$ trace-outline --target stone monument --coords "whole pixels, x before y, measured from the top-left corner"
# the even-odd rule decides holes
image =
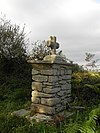
[[[56,42],[56,37],[54,36],[50,36],[50,40],[48,41],[47,42],[47,46],[51,48],[51,54],[56,54],[56,49],[60,48],[59,47],[59,43]]]
[[[71,68],[71,64],[67,63],[60,55],[56,55],[56,49],[59,48],[59,43],[56,42],[56,37],[51,36],[49,41],[47,41],[47,46],[51,48],[51,55],[47,55],[42,61],[38,60],[30,60],[29,63],[31,63],[32,67],[32,93],[31,102],[32,100],[31,109],[31,113],[32,111],[34,115],[33,116],[34,118],[38,117],[38,119],[41,119],[42,116],[46,116],[46,118],[53,119],[55,115],[66,115],[65,112],[67,112],[66,109],[66,103],[69,103],[71,100],[71,72],[72,74]]]

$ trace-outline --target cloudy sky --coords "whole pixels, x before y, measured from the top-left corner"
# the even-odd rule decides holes
[[[27,36],[30,38],[31,42],[38,40],[48,40],[50,35],[55,35],[57,38],[57,40],[60,44],[60,49],[62,49],[64,54],[70,59],[80,64],[84,63],[85,53],[85,52],[89,52],[95,54],[96,58],[100,58],[100,0],[1,0],[0,8],[0,12],[7,15],[6,16],[12,23],[16,23],[18,25],[22,26],[26,23],[26,30],[28,34],[31,30],[31,33]]]

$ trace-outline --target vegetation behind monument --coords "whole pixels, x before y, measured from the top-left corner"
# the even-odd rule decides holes
[[[24,31],[24,26],[22,30],[21,30],[20,26],[14,25],[12,25],[10,21],[9,21],[4,17],[0,19],[0,99],[3,100],[7,99],[10,97],[12,97],[11,93],[14,93],[13,98],[17,99],[23,99],[22,96],[23,95],[25,95],[25,100],[28,96],[28,99],[30,95],[29,91],[30,89],[29,87],[31,83],[31,68],[27,62],[26,58],[27,58],[26,49],[28,41],[29,40],[26,40],[25,32]],[[15,92],[16,91],[18,92]]]

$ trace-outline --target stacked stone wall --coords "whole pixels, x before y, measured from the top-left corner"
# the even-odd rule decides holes
[[[32,64],[32,95],[31,99],[32,103],[32,111],[35,113],[45,114],[50,115],[54,115],[65,110],[66,110],[66,103],[71,101],[71,74],[72,72],[70,67],[66,62],[62,63],[49,63],[43,62],[45,63],[39,62],[35,62],[33,63]]]

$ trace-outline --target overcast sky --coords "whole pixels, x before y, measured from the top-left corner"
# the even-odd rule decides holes
[[[97,55],[95,56],[100,59],[100,0],[1,0],[0,3],[0,12],[1,12],[6,15],[6,16],[12,23],[16,23],[18,25],[22,26],[26,23],[26,29],[27,33],[31,31],[31,32],[28,37],[29,37],[32,43],[32,41],[41,40],[48,40],[50,35],[55,35],[57,38],[57,40],[60,44],[60,49],[62,49],[64,54],[70,59],[81,64],[84,62],[85,54],[85,52],[89,52]]]

